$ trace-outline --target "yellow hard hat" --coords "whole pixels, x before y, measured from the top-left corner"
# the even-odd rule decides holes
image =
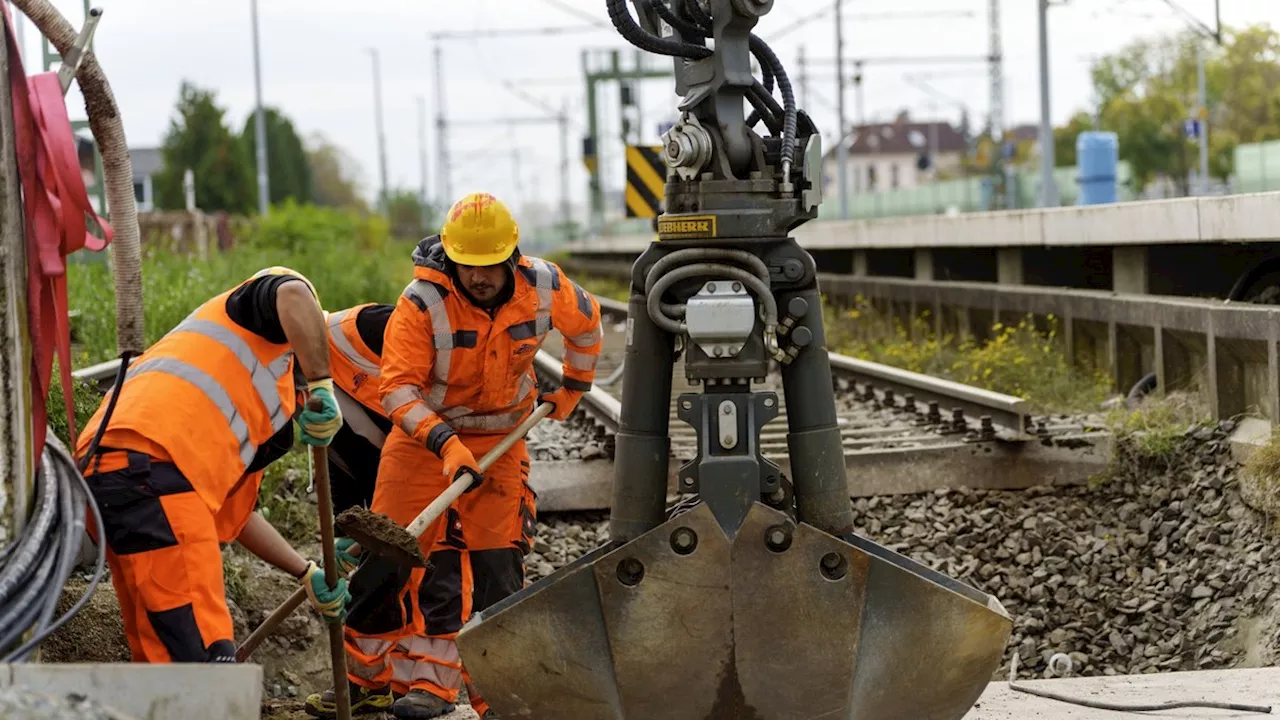
[[[456,263],[471,266],[490,266],[505,262],[513,253],[519,237],[518,225],[505,205],[490,193],[470,193],[453,205],[441,230],[441,239],[446,255]]]
[[[309,288],[319,304],[319,297],[316,288],[308,278],[293,269],[282,266],[272,266],[263,269],[254,274],[250,279],[255,279],[266,276],[275,275],[286,275],[295,277],[303,281]]]

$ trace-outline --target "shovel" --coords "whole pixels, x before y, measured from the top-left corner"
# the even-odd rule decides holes
[[[407,528],[399,528],[387,518],[363,508],[353,508],[344,512],[337,522],[345,535],[358,541],[349,551],[354,554],[366,549],[377,555],[387,555],[403,565],[425,567],[427,563],[418,544],[418,538],[475,480],[469,473],[456,480],[417,516]],[[306,589],[300,587],[262,622],[237,650],[237,661],[244,662],[251,654],[307,597]],[[478,461],[479,470],[483,473],[555,408],[551,403],[542,403],[535,408],[532,414],[482,457]],[[333,542],[330,538],[327,548],[332,552]]]

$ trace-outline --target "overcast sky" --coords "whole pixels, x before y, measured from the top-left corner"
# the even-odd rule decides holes
[[[430,32],[506,28],[579,27],[608,24],[604,0],[367,0],[355,3],[332,0],[259,0],[264,100],[288,113],[304,136],[318,131],[348,150],[360,163],[367,196],[376,192],[379,172],[370,47],[380,50],[389,184],[417,188],[420,183],[417,97],[427,98],[430,195],[437,194],[434,117],[437,112]],[[451,40],[443,43],[445,103],[450,126],[453,194],[481,188],[518,203],[558,201],[560,144],[556,125],[476,126],[473,121],[544,115],[544,111],[504,87],[513,84],[550,107],[568,103],[572,122],[570,187],[575,205],[585,197],[587,177],[580,160],[580,139],[586,127],[581,54],[585,48],[630,48],[611,28],[558,36]],[[215,90],[237,132],[255,106],[250,0],[96,0],[106,10],[97,35],[97,51],[120,104],[131,147],[157,146],[169,125],[180,82],[185,79]],[[988,47],[988,0],[850,0],[845,4],[847,57],[986,55]],[[1050,10],[1052,114],[1057,123],[1090,102],[1089,59],[1113,50],[1138,36],[1178,30],[1186,25],[1162,0],[1072,0]],[[907,81],[909,75],[928,75],[928,84],[971,108],[976,124],[989,109],[989,82],[984,64],[873,65],[864,72],[867,117],[888,119],[905,106],[917,117],[930,115],[930,96]],[[1002,0],[1006,118],[1009,123],[1037,122],[1039,110],[1035,0]],[[834,57],[834,29],[829,16],[787,34],[772,44],[797,86],[801,45],[810,60],[808,110],[826,134],[836,127],[834,75],[817,61]],[[640,95],[646,143],[657,143],[657,125],[675,106],[670,80],[646,81]],[[766,40],[799,19],[830,7],[833,0],[778,0],[756,30]],[[1280,0],[1221,0],[1224,24],[1266,22],[1280,27]],[[603,134],[618,137],[618,91],[605,85],[599,99]],[[610,185],[621,186],[623,175],[617,147],[606,146],[602,164]],[[1214,0],[1177,0],[1185,10],[1212,24]],[[29,24],[25,36],[29,72],[38,59],[39,38]],[[54,0],[73,23],[80,24],[82,0]],[[957,120],[957,105],[940,102],[936,114]],[[854,121],[854,92],[847,94],[849,123]],[[84,116],[78,97],[71,102],[73,118]],[[669,62],[651,57],[649,63],[669,68]]]

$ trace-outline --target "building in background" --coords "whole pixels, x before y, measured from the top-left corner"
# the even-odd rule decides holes
[[[163,168],[163,159],[159,148],[138,148],[130,150],[133,175],[134,194],[139,212],[148,212],[154,210],[154,194],[152,180],[153,176]]]
[[[139,212],[149,212],[154,210],[153,176],[162,169],[163,163],[161,152],[158,148],[139,148],[130,150],[135,201]],[[77,134],[77,153],[83,181],[91,203],[97,213],[102,214],[102,208],[98,207],[97,177],[95,172],[94,143],[92,136]]]
[[[941,121],[914,122],[904,110],[893,122],[856,125],[844,139],[847,147],[847,187],[851,193],[856,193],[917,187],[933,179],[934,171],[929,162],[931,142],[936,142],[937,173],[941,177],[954,177],[960,174],[964,157],[968,152],[968,142],[962,133],[950,123]],[[823,161],[826,195],[831,196],[838,188],[837,174],[838,162],[834,148],[825,153]]]

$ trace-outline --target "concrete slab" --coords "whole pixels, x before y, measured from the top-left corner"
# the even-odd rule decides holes
[[[1264,705],[1280,711],[1280,668],[1261,668],[1186,672],[1051,680],[1019,681],[1019,685],[1090,700],[1115,703],[1157,703],[1192,700]],[[1135,714],[1088,708],[1013,691],[1005,681],[991,684],[964,720],[1114,720],[1125,717],[1174,718],[1181,720],[1218,720],[1226,718],[1263,717],[1259,714],[1213,709],[1191,708]]]
[[[194,718],[217,718],[221,720],[259,720],[261,707],[263,674],[260,664],[178,664],[156,665],[123,663],[119,664],[0,664],[0,688],[14,686],[38,693],[61,697],[73,693],[81,694],[127,717],[149,720],[190,720]]]
[[[1267,443],[1272,438],[1273,430],[1271,422],[1266,419],[1247,417],[1240,420],[1230,438],[1232,457],[1238,462],[1244,463],[1254,451]]]

